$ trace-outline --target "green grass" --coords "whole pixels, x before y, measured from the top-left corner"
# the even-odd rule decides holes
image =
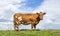
[[[23,30],[19,31],[7,30],[0,30],[0,36],[60,36],[60,30],[35,30],[37,31],[31,30]]]

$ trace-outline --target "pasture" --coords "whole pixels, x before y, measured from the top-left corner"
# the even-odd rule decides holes
[[[10,30],[0,30],[0,36],[60,36],[60,30],[35,30],[37,31],[31,30],[22,30],[18,31]]]

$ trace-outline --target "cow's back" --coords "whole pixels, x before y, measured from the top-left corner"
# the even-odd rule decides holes
[[[22,14],[16,13],[18,14],[13,15],[18,18],[18,17],[29,18],[37,18],[39,16],[36,14]]]

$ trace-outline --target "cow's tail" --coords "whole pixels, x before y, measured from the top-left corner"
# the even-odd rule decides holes
[[[16,23],[17,25],[16,21],[17,21],[15,16],[17,15],[14,15],[14,30],[16,30]]]

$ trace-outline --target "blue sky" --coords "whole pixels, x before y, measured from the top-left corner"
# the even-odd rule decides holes
[[[60,0],[9,0],[11,1],[7,0],[0,0],[0,30],[9,30],[13,29],[13,24],[14,26],[13,19],[13,15],[16,13],[34,13],[42,11],[42,12],[46,12],[46,16],[45,14],[43,21],[42,19],[38,25],[37,24],[37,29],[60,29],[60,9],[59,11],[60,7]],[[19,27],[22,29],[30,29],[31,25],[20,25]],[[3,27],[2,28],[2,26],[3,26]],[[24,28],[25,27],[27,28]]]
[[[42,0],[27,0],[26,5],[28,7],[35,8],[40,5],[42,5],[40,4],[44,1]]]

